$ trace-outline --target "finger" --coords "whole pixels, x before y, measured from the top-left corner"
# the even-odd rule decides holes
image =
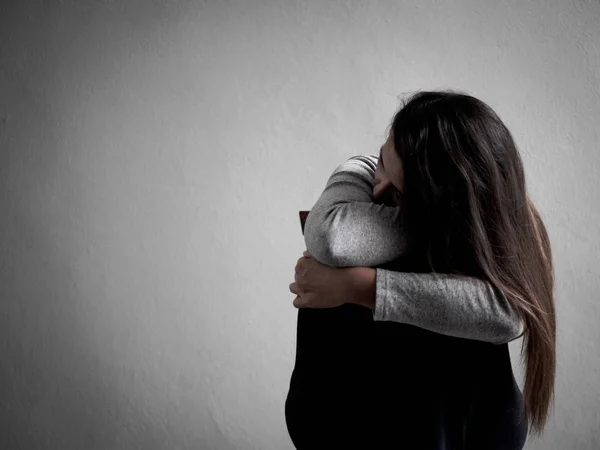
[[[299,258],[295,267],[295,272],[297,273],[301,272],[302,267],[307,263],[307,259],[309,258],[302,256],[304,257]]]
[[[308,251],[304,251],[303,254],[303,256],[308,258],[312,258],[312,256]]]
[[[299,296],[298,296],[294,299],[293,304],[293,306],[299,309],[307,307],[306,306],[306,302]]]
[[[295,282],[294,282],[290,284],[289,287],[290,292],[295,294],[298,295],[300,294],[300,290],[298,284]]]

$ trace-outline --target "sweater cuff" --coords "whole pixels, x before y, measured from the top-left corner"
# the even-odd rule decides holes
[[[386,317],[386,310],[387,304],[386,300],[387,286],[387,278],[385,270],[376,269],[376,286],[375,307],[373,313],[373,319],[376,321],[384,321]]]

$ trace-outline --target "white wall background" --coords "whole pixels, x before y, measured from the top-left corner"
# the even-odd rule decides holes
[[[293,449],[284,421],[284,403],[294,359],[296,314],[288,288],[295,264],[304,249],[296,212],[311,207],[334,168],[352,155],[376,152],[398,103],[397,95],[419,89],[454,88],[466,90],[494,106],[513,132],[525,160],[530,190],[544,215],[552,239],[557,279],[558,337],[558,371],[555,412],[542,439],[529,441],[528,450],[600,449],[600,326],[600,231],[600,1],[321,1],[243,0],[231,1],[86,1],[39,2],[3,0],[0,13],[0,449],[216,449]],[[510,349],[518,359],[519,344]]]

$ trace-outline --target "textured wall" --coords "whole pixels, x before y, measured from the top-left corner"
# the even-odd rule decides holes
[[[531,192],[544,215],[552,239],[557,279],[558,331],[558,370],[556,408],[543,438],[529,442],[528,450],[600,449],[600,353],[599,349],[600,185],[600,3],[596,1],[300,1],[6,1],[0,7],[0,449],[292,449],[282,413],[294,356],[296,312],[288,289],[294,266],[304,249],[296,210],[311,208],[333,169],[348,157],[378,149],[400,94],[416,90],[449,87],[467,90],[492,105],[510,127],[523,153]],[[517,359],[519,345],[510,348]]]

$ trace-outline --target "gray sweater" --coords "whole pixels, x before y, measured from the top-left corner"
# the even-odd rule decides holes
[[[440,334],[500,344],[516,339],[523,334],[523,324],[520,317],[504,296],[487,281],[465,276],[436,273],[405,273],[376,268],[376,306],[372,317],[377,321],[392,321],[414,325]],[[372,198],[378,155],[362,155],[351,158],[337,168],[330,177],[322,194],[311,210],[306,221],[304,235],[307,250],[318,262],[337,267],[373,267],[394,261],[402,255],[406,248],[405,236],[399,231],[402,227],[402,216],[398,207],[375,204]]]

